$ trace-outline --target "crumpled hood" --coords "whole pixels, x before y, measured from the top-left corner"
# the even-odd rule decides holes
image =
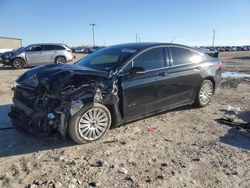
[[[90,75],[103,77],[107,77],[108,79],[108,72],[95,70],[96,69],[91,69],[86,67],[76,66],[78,65],[60,64],[50,64],[52,65],[48,65],[36,67],[26,72],[17,79],[17,83],[19,83],[32,76],[33,76],[35,73],[39,81],[40,80],[43,78],[50,78],[54,75],[69,73],[73,74]]]
[[[3,53],[0,55],[4,57],[9,56],[10,57],[11,56],[16,52],[13,51],[8,51]]]
[[[88,76],[89,78],[93,77],[97,77],[99,78],[98,80],[107,78],[109,77],[109,73],[105,71],[101,71],[75,65],[65,64],[50,64],[52,65],[48,65],[36,67],[26,72],[15,81],[19,84],[28,85],[26,86],[36,87],[39,83],[45,79],[48,79],[51,85],[53,85],[53,90],[57,90],[61,88],[72,78],[77,75],[82,76]],[[87,83],[90,80],[86,80]]]

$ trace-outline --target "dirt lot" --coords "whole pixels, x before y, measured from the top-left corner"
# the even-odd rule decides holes
[[[0,68],[0,126],[3,130],[0,130],[0,187],[122,187],[250,187],[250,132],[220,123],[216,120],[224,116],[229,116],[240,122],[250,122],[250,79],[244,78],[223,80],[222,88],[216,94],[210,105],[204,108],[193,108],[189,106],[131,123],[109,131],[105,137],[94,143],[82,145],[76,145],[68,139],[64,140],[57,134],[45,139],[37,139],[19,133],[15,130],[10,128],[11,124],[6,116],[11,103],[12,94],[11,89],[17,76],[28,70],[13,70],[9,68]],[[233,52],[220,54],[224,70],[250,72],[250,52]],[[229,114],[226,110],[230,106],[237,107],[241,110],[238,115]]]
[[[250,52],[248,51],[244,51],[246,52],[226,52],[220,53],[220,55],[219,56],[223,64],[223,70],[232,71],[236,71],[250,73]]]

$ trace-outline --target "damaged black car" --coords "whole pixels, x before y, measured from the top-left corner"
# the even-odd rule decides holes
[[[193,104],[200,107],[206,106],[210,101],[216,89],[220,85],[221,75],[221,64],[219,60],[193,48],[181,45],[160,43],[132,43],[130,44],[122,44],[104,48],[80,60],[72,65],[67,65],[59,64],[42,66],[31,69],[18,78],[14,90],[13,105],[9,114],[11,118],[13,126],[39,137],[50,135],[54,130],[58,130],[63,136],[69,135],[75,142],[80,144],[94,141],[102,137],[111,126],[114,127],[125,123],[184,105]]]

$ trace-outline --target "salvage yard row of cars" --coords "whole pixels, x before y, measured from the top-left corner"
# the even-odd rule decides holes
[[[54,131],[59,131],[64,137],[69,135],[72,140],[79,144],[91,142],[100,138],[108,131],[111,126],[114,127],[170,109],[185,105],[195,105],[198,107],[204,107],[209,103],[217,88],[219,87],[221,78],[221,64],[217,57],[208,55],[194,48],[177,44],[155,43],[131,43],[112,46],[101,49],[85,57],[74,64],[63,64],[67,59],[66,54],[64,61],[56,62],[58,56],[54,55],[50,60],[53,64],[35,67],[27,71],[17,79],[14,90],[13,105],[9,114],[13,126],[19,130],[24,130],[35,136],[41,137],[50,135]],[[34,49],[29,47],[16,52],[19,54],[24,52],[26,55],[26,49]],[[60,46],[64,48],[64,53],[68,53],[68,49],[64,46]],[[60,57],[64,56],[60,53]]]
[[[0,55],[0,64],[11,66],[17,69],[23,68],[29,66],[34,66],[54,63],[59,64],[63,64],[72,61],[73,57],[72,53],[83,53],[90,54],[105,47],[101,47],[97,46],[93,47],[77,48],[70,48],[63,44],[53,44],[49,43],[47,44],[33,44],[10,51],[5,52]],[[244,51],[250,51],[250,46],[219,46],[215,47],[207,46],[201,46],[197,48],[205,53],[209,53],[213,55],[219,52]]]
[[[240,51],[250,51],[250,46],[214,46],[216,47],[210,46],[201,46],[198,48],[204,51],[208,51],[221,52],[225,52]]]

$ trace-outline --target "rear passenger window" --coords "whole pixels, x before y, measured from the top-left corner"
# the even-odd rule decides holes
[[[143,53],[136,58],[134,59],[133,63],[133,67],[141,67],[145,69],[146,70],[158,69],[159,68],[165,67],[164,49],[162,48],[155,48],[150,50],[149,50]]]
[[[64,50],[65,48],[61,46],[57,45],[44,45],[44,50]]]
[[[64,50],[66,49],[62,46],[56,46],[57,50]]]
[[[184,48],[176,47],[170,47],[170,50],[172,55],[173,63],[174,65],[178,65],[190,63],[192,62],[192,58],[193,54],[190,50]]]

